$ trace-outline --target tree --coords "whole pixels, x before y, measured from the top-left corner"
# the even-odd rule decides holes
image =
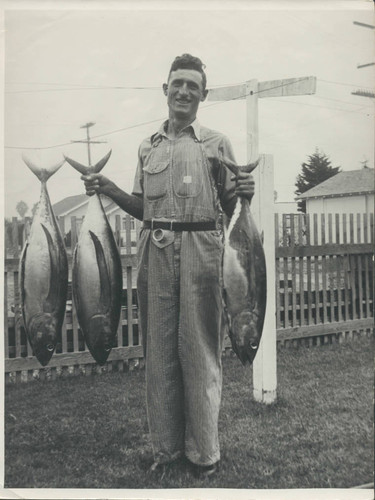
[[[308,157],[308,162],[302,164],[302,172],[297,176],[295,185],[297,189],[294,194],[299,195],[305,192],[340,172],[340,167],[332,167],[329,158],[323,153],[319,152],[317,147],[315,153]],[[306,201],[301,199],[298,203],[298,210],[306,214]]]
[[[21,218],[23,219],[28,210],[28,205],[22,200],[18,202],[16,206],[16,209]]]
[[[34,216],[36,211],[37,205],[38,207],[38,202],[34,203],[34,204],[31,210],[32,216]]]

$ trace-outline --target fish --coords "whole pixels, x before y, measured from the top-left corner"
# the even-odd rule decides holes
[[[95,361],[100,365],[104,365],[115,343],[121,311],[122,283],[122,270],[120,254],[110,225],[103,208],[100,195],[96,193],[90,197],[86,213],[79,234],[78,241],[73,253],[72,274],[72,284],[73,298],[77,314],[78,321],[88,348]],[[111,150],[106,156],[93,166],[85,166],[65,156],[66,161],[79,172],[84,175],[100,172],[107,162],[111,154]]]
[[[266,263],[262,239],[259,233],[250,209],[250,200],[238,196],[235,208],[228,227],[224,232],[223,274],[224,302],[224,307],[228,323],[229,335],[233,349],[243,365],[252,364],[258,351],[263,330],[266,307],[267,291]],[[255,169],[259,161],[243,166],[239,166],[227,158],[223,158],[221,162],[237,176],[240,170],[250,173]]]
[[[22,316],[26,334],[36,358],[42,366],[47,366],[55,350],[58,341],[60,337],[65,314],[68,286],[68,261],[63,239],[52,208],[46,184],[48,179],[64,164],[65,160],[49,168],[38,167],[23,155],[23,160],[33,173],[37,176],[41,183],[41,194],[33,218],[29,234],[22,251],[19,266],[19,280]]]

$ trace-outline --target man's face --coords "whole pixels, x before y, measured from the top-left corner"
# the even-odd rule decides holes
[[[194,120],[199,106],[200,102],[205,100],[207,94],[207,90],[203,90],[202,76],[197,70],[183,69],[179,69],[175,71],[172,71],[169,77],[168,84],[163,85],[164,94],[168,97],[167,101],[170,112],[170,117],[174,117],[186,120]]]

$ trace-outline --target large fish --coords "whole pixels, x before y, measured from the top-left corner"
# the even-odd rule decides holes
[[[47,181],[62,165],[64,161],[50,168],[40,168],[23,157],[25,163],[41,182],[41,195],[33,219],[29,235],[22,252],[19,270],[22,314],[26,333],[33,350],[34,354],[43,367],[50,361],[60,335],[65,313],[68,283],[68,266],[66,253],[62,237],[53,212],[46,185]]]
[[[224,298],[228,319],[229,333],[233,349],[244,366],[247,362],[252,365],[260,343],[264,321],[266,305],[266,268],[264,252],[261,238],[257,229],[250,210],[250,203],[247,199],[239,197],[225,235],[223,265]],[[237,175],[240,169],[247,172],[254,170],[259,162],[240,167],[226,158],[222,161],[231,171]]]
[[[78,240],[73,257],[73,296],[79,323],[87,345],[94,359],[101,365],[105,363],[115,342],[121,310],[122,280],[122,271],[120,255],[110,226],[103,208],[100,195],[96,194],[89,198],[88,208],[81,227]],[[87,167],[65,156],[66,161],[82,174],[97,173],[107,164],[111,151],[95,165]]]

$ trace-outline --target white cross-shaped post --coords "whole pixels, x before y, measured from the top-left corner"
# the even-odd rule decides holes
[[[267,403],[272,403],[276,398],[277,379],[276,374],[276,347],[275,260],[274,203],[274,188],[272,155],[262,155],[259,165],[253,173],[256,189],[251,204],[253,215],[259,231],[263,236],[263,240],[267,271],[267,305],[262,340],[253,367],[253,394],[256,401]],[[258,122],[258,98],[315,94],[316,89],[316,77],[306,77],[260,82],[254,79],[235,86],[210,89],[207,99],[215,101],[246,99],[247,113],[247,162],[254,162],[259,157]]]

